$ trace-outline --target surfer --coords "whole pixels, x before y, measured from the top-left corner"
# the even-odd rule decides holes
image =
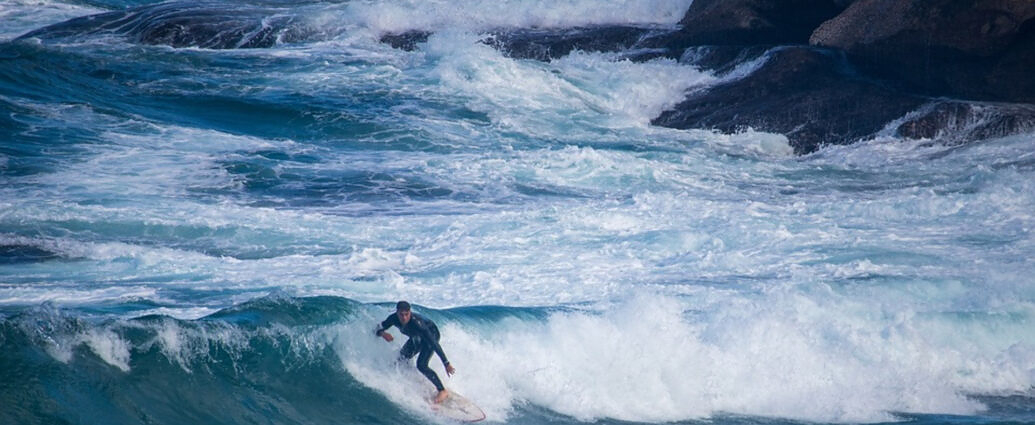
[[[432,352],[436,353],[442,361],[448,376],[456,372],[447,359],[439,343],[440,333],[435,323],[428,319],[411,311],[411,305],[405,301],[399,301],[396,306],[396,312],[387,317],[376,329],[375,334],[388,342],[392,342],[394,337],[385,330],[395,325],[402,333],[410,338],[400,350],[399,357],[400,361],[407,361],[417,354],[417,369],[434,384],[438,392],[435,398],[435,403],[442,403],[449,395],[438,376],[428,365]]]

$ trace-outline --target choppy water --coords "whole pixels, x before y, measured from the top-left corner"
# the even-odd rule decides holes
[[[1,423],[436,423],[420,399],[431,387],[411,370],[393,365],[394,346],[369,335],[397,299],[408,299],[443,328],[443,346],[459,372],[445,383],[483,406],[491,422],[521,424],[706,422],[724,424],[820,422],[1035,423],[1035,178],[1035,134],[956,146],[883,138],[796,158],[781,136],[750,132],[733,136],[653,127],[648,121],[693,90],[728,79],[667,59],[632,64],[615,54],[577,52],[549,63],[509,58],[479,41],[490,28],[605,24],[674,25],[689,1],[448,1],[172,3],[167,10],[289,19],[287,33],[305,35],[267,48],[216,50],[141,44],[124,29],[15,39],[20,35],[66,19],[141,5],[135,2],[0,2],[0,407]],[[416,52],[397,50],[376,41],[385,31],[434,30]]]

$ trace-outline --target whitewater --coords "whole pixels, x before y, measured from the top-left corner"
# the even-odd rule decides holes
[[[170,3],[172,9],[256,13],[291,24],[270,48],[220,49],[139,44],[131,27],[46,38],[21,35],[73,18],[151,4],[138,0],[56,1],[0,2],[0,424],[446,423],[421,401],[433,390],[421,375],[394,360],[402,341],[389,344],[373,336],[373,329],[403,298],[441,327],[443,348],[458,371],[444,383],[483,407],[490,423],[549,424],[1035,423],[1035,133],[957,144],[883,136],[798,157],[781,134],[667,129],[649,122],[691,92],[751,73],[757,60],[720,74],[667,57],[633,62],[621,53],[575,52],[547,62],[513,58],[484,42],[498,28],[553,28],[613,24],[669,28],[679,21],[691,0],[484,1],[480,0],[203,3]],[[412,51],[379,42],[382,34],[429,31]]]

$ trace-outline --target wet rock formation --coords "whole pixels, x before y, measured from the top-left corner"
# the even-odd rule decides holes
[[[652,121],[657,125],[682,129],[711,128],[726,132],[736,132],[749,128],[785,134],[795,151],[800,154],[812,152],[827,144],[847,144],[880,131],[890,122],[910,112],[926,102],[922,97],[902,92],[879,81],[869,79],[854,72],[840,52],[801,46],[771,50],[765,64],[748,76],[711,87],[702,92],[690,94],[686,100]]]
[[[797,153],[809,153],[826,144],[846,144],[889,132],[900,137],[927,138],[949,143],[962,143],[1031,131],[1035,126],[1035,78],[1030,77],[1035,61],[1035,2],[1016,0],[861,0],[820,4],[821,13],[807,12],[807,2],[792,0],[751,0],[713,1],[696,0],[683,20],[684,29],[669,39],[669,48],[690,51],[716,48],[697,44],[733,45],[734,52],[776,43],[805,44],[800,35],[809,30],[808,44],[830,50],[800,48],[770,52],[771,58],[752,75],[689,94],[686,100],[653,121],[658,125],[680,128],[711,128],[728,132],[748,128],[785,134]],[[836,15],[810,29],[820,16],[842,8]],[[720,60],[705,68],[720,69],[731,67]],[[735,57],[726,46],[724,57]]]
[[[916,91],[935,96],[949,96],[967,99],[1035,103],[1035,78],[1030,77],[1035,67],[1035,2],[1024,0],[858,0],[838,16],[822,24],[810,38],[811,44],[844,50],[852,61],[864,71],[885,78],[907,83]]]

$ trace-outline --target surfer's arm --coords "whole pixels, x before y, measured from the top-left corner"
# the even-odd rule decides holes
[[[378,326],[375,330],[375,335],[381,337],[390,343],[393,339],[392,335],[385,331],[393,325],[398,326],[397,321],[396,315],[392,314],[382,322]]]
[[[425,327],[421,329],[425,335],[425,341],[429,342],[437,355],[438,355],[447,371],[448,374],[452,374],[451,370],[453,369],[450,364],[441,346],[437,340],[428,328]]]
[[[435,351],[442,361],[444,367],[450,367],[450,363],[446,357],[443,350],[442,349],[440,344],[436,343],[435,344]]]

